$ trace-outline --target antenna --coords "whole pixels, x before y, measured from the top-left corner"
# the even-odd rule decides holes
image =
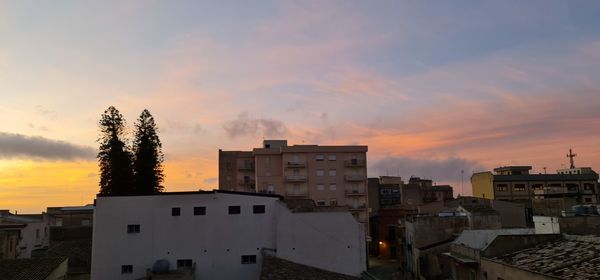
[[[464,186],[464,170],[461,170],[461,193],[465,192],[464,191],[463,184]]]
[[[543,167],[544,173],[546,176],[547,174],[547,167]]]
[[[574,161],[574,157],[578,156],[576,155],[578,154],[573,154],[572,149],[571,147],[569,150],[569,154],[567,154],[567,156],[570,160],[570,169],[574,169],[575,167]]]

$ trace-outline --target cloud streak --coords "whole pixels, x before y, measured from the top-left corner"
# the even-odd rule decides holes
[[[370,168],[370,173],[378,175],[399,175],[407,179],[411,176],[415,176],[433,179],[436,181],[460,181],[461,171],[464,171],[467,179],[473,171],[480,171],[486,169],[480,163],[467,159],[455,157],[449,157],[445,159],[435,160],[405,157],[386,157],[375,162]]]
[[[4,132],[0,132],[0,158],[8,159],[13,158],[35,158],[51,160],[74,160],[78,159],[91,160],[95,157],[95,150],[91,148],[77,145],[63,141],[49,139],[38,136],[28,136]]]
[[[266,118],[255,118],[249,115],[246,111],[239,114],[236,120],[225,123],[223,127],[228,137],[233,138],[248,136],[258,137],[256,136],[271,137],[282,137],[287,134],[288,130],[284,123],[280,121]]]

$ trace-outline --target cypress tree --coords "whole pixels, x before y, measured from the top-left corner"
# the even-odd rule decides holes
[[[164,178],[162,165],[164,157],[162,151],[162,145],[157,133],[158,130],[153,117],[148,110],[144,109],[142,112],[135,125],[136,131],[133,147],[135,159],[133,164],[134,172],[134,178],[136,193],[141,195],[150,194],[154,194],[163,191],[162,183]]]
[[[100,168],[100,194],[105,195],[133,195],[133,183],[132,160],[131,154],[124,140],[125,128],[125,120],[118,110],[111,105],[102,115],[99,123],[101,134],[97,141],[100,142],[99,152],[97,156]]]

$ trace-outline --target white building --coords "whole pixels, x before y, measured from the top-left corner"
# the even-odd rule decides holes
[[[20,236],[16,248],[16,259],[32,258],[32,251],[37,250],[43,250],[48,248],[49,244],[48,219],[47,214],[13,214],[6,210],[0,210],[0,222],[20,224],[24,224],[27,225],[20,230]]]
[[[262,261],[261,251],[268,250],[274,253],[276,257],[334,272],[356,276],[366,269],[366,247],[364,229],[348,212],[316,212],[292,213],[278,195],[243,193],[216,190],[209,192],[194,192],[164,193],[148,196],[97,197],[94,218],[94,228],[92,258],[92,280],[116,279],[136,279],[146,276],[147,270],[152,268],[157,260],[168,260],[171,270],[184,266],[195,266],[195,279],[259,279]]]

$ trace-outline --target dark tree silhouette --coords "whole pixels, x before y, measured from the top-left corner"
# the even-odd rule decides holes
[[[142,112],[135,125],[136,131],[133,147],[135,159],[133,164],[134,170],[135,193],[140,195],[153,194],[163,191],[162,183],[164,178],[162,165],[163,161],[162,145],[157,134],[157,128],[153,117],[148,110],[144,109]]]
[[[97,141],[100,143],[99,152],[97,156],[101,172],[100,177],[100,194],[107,195],[130,195],[134,194],[133,184],[132,157],[128,148],[123,139],[125,132],[125,120],[118,110],[111,105],[102,115],[99,124],[101,133],[100,137]]]

